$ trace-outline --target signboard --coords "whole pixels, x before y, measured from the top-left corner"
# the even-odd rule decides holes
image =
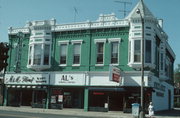
[[[109,73],[110,78],[109,76],[111,82],[112,81],[119,83],[121,78],[121,76],[120,69],[111,65],[110,65],[109,69],[110,75]]]
[[[63,102],[63,95],[58,95],[58,102]]]
[[[49,78],[49,74],[28,74],[20,73],[22,74],[18,73],[20,74],[5,74],[5,79],[4,83],[6,84],[21,85],[46,85],[50,82],[48,80]]]
[[[67,73],[63,74],[55,73],[51,75],[52,76],[50,77],[55,79],[51,80],[50,84],[53,85],[85,85],[85,75],[81,73],[73,73],[71,74]]]

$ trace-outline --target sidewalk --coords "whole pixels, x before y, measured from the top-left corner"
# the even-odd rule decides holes
[[[76,117],[81,116],[89,117],[106,118],[133,118],[132,114],[130,113],[124,113],[121,111],[117,111],[101,112],[96,112],[90,111],[86,112],[82,109],[76,109],[64,108],[63,110],[51,109],[34,108],[28,107],[14,107],[0,106],[0,110],[11,111],[21,112],[36,113],[41,113],[61,115],[65,115],[78,116]],[[154,118],[180,118],[180,107],[179,109],[175,109],[170,111],[165,111],[157,113]]]
[[[99,118],[133,118],[132,114],[128,113],[129,114],[125,113],[124,113],[120,111],[116,111],[102,112],[94,112],[90,111],[86,112],[82,109],[72,109],[64,108],[63,110],[49,109],[34,108],[28,107],[12,107],[0,106],[0,110],[13,111],[21,112],[36,113],[41,113],[54,114],[67,115],[76,116],[80,116],[91,117],[91,116]]]

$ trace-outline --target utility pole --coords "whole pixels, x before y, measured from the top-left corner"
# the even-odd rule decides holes
[[[140,17],[142,25],[142,34],[141,47],[142,47],[141,50],[141,64],[142,62],[141,67],[141,108],[139,116],[141,116],[138,118],[145,118],[144,107],[144,55],[145,57],[144,52],[144,41],[145,43],[144,38],[144,17],[142,15],[142,11],[138,8],[136,12],[136,13],[140,15]]]
[[[132,3],[133,2],[123,1],[114,1],[114,2],[122,4],[124,4],[124,9],[123,10],[119,10],[119,11],[124,13],[124,17],[126,17],[126,13],[130,11],[127,11],[126,9],[127,5],[131,5]]]

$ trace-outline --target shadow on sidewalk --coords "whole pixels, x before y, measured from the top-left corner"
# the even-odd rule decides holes
[[[169,110],[157,112],[155,115],[156,116],[170,116],[168,117],[173,116],[180,116],[180,108],[174,108],[173,110]]]

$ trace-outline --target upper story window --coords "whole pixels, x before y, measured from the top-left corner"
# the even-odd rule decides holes
[[[147,26],[146,25],[146,29],[151,29],[151,27]]]
[[[58,42],[60,46],[60,65],[62,66],[66,66],[67,62],[67,54],[69,41],[68,40],[66,41],[60,41]]]
[[[34,54],[33,65],[40,65],[41,64],[41,60],[42,48],[42,44],[35,44],[34,47]]]
[[[151,49],[152,49],[151,46],[152,48],[151,44],[151,40],[146,40],[145,43],[146,47],[145,48],[145,62],[147,63],[151,63],[152,58]]]
[[[111,45],[111,63],[114,64],[118,63],[118,42],[112,42]]]
[[[119,38],[112,38],[108,39],[108,40],[111,46],[111,62],[109,63],[114,64],[118,64],[119,58],[119,46],[121,39]]]
[[[141,62],[141,40],[134,40],[134,62]]]
[[[32,46],[30,46],[29,49],[29,58],[28,65],[31,65],[32,59],[32,54],[31,56],[32,52]]]
[[[61,44],[60,47],[60,64],[66,64],[67,62],[67,44]]]
[[[96,57],[97,55],[96,59],[96,63],[99,64],[103,64],[104,62],[104,57],[103,59],[104,55],[104,43],[103,42],[99,42],[95,45],[97,45],[97,53]]]
[[[27,67],[30,68],[34,69],[35,70],[41,70],[45,69],[50,68],[50,47],[51,47],[49,43],[32,43],[31,45],[30,43],[29,50],[28,59],[28,63]]]
[[[73,40],[71,41],[73,45],[73,66],[79,66],[81,62],[81,45],[83,41],[84,40]]]
[[[106,39],[95,39],[94,41],[96,45],[96,63],[97,65],[101,65],[104,64],[104,43],[106,43]]]
[[[50,60],[49,62],[50,52],[50,45],[49,44],[45,44],[44,47],[44,59],[43,64],[45,65],[49,65],[49,64]]]
[[[138,36],[142,34],[140,33],[134,33],[134,36]]]
[[[80,64],[80,45],[81,44],[77,43],[73,45],[73,64]]]
[[[162,57],[160,57],[161,59],[160,58],[161,63],[160,61],[161,65],[160,66],[161,70],[164,70],[164,61],[165,63],[164,58],[164,54],[162,52],[160,56]]]
[[[43,35],[43,32],[36,32],[35,35]]]
[[[140,26],[134,26],[134,29],[140,29],[142,27]]]

